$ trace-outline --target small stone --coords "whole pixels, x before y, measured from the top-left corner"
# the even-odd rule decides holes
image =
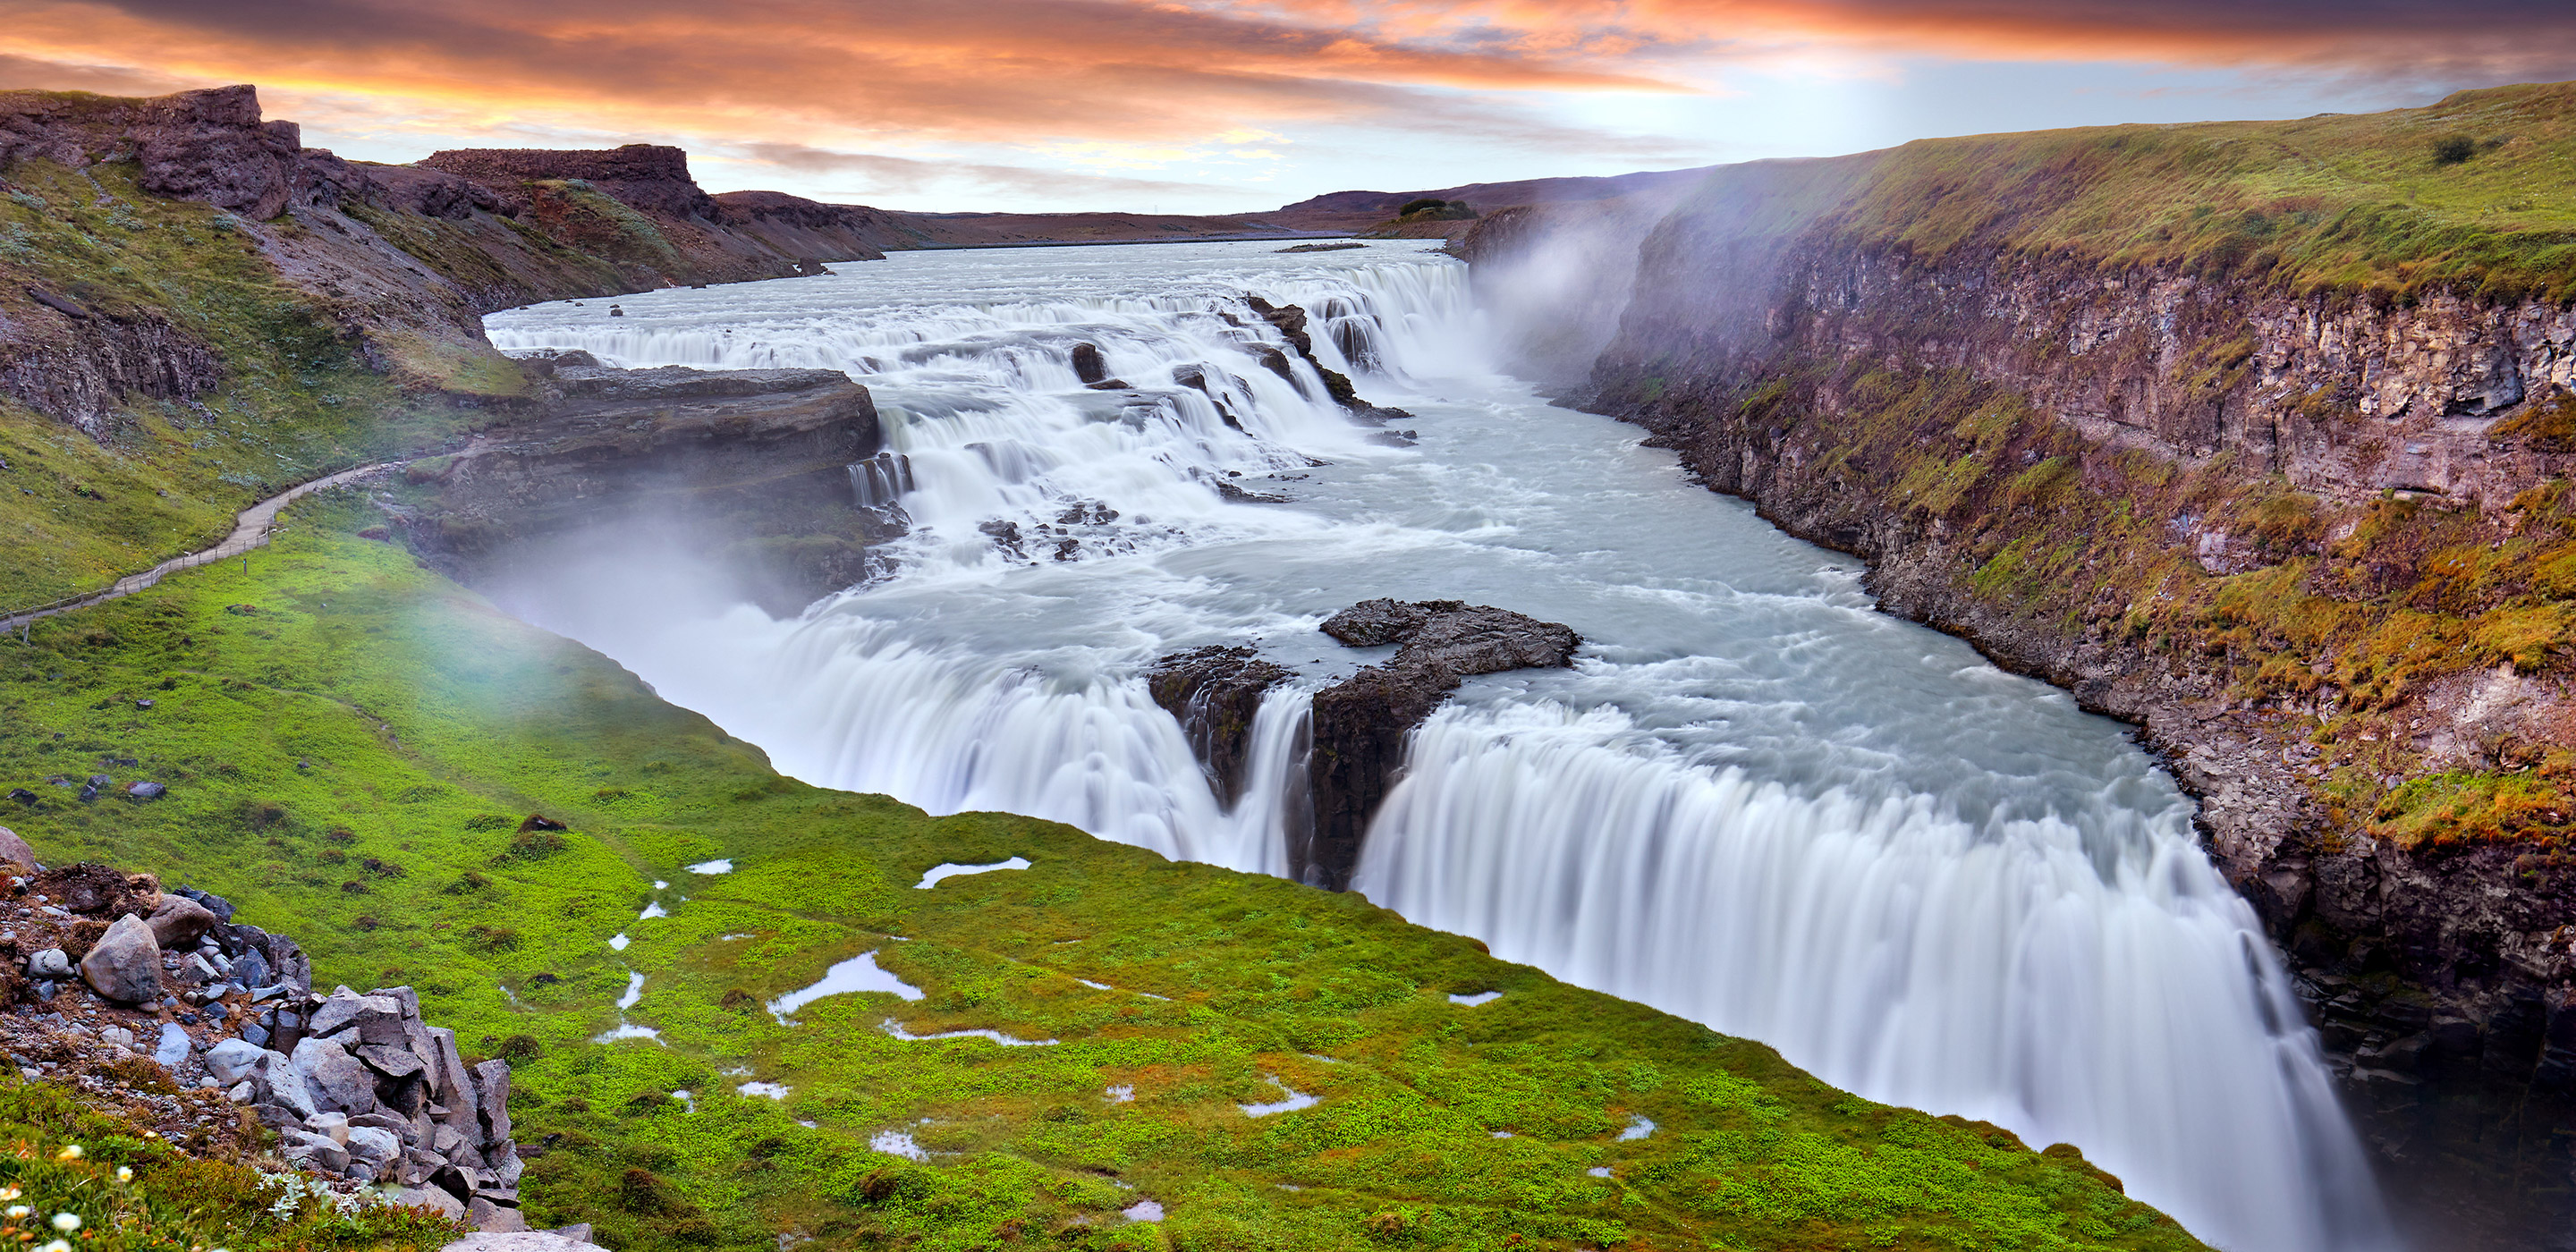
[[[135,1037],[132,1032],[124,1027],[111,1025],[102,1029],[100,1033],[103,1042],[132,1050],[135,1043]]]
[[[146,802],[159,799],[167,793],[167,785],[154,781],[137,781],[127,788],[128,797],[139,802]]]
[[[147,710],[155,707],[155,700],[148,698],[143,698],[134,700],[134,706],[138,709],[143,709]]]
[[[254,1100],[256,1088],[254,1083],[244,1079],[226,1092],[229,1101],[236,1104],[249,1104]]]
[[[30,978],[52,981],[66,981],[74,976],[73,962],[61,948],[48,948],[34,954],[27,959],[26,971]]]
[[[210,1073],[228,1084],[239,1081],[255,1070],[266,1050],[252,1042],[242,1039],[232,1039],[219,1042],[205,1054],[205,1062]]]
[[[4,827],[0,827],[0,861],[14,866],[19,873],[31,873],[35,871],[36,860],[31,848],[21,837]],[[22,788],[9,793],[11,798],[27,805],[33,805],[39,798]]]
[[[254,1022],[243,1024],[239,1033],[239,1038],[265,1049],[272,1042],[273,1035],[269,1030]]]
[[[177,1023],[164,1023],[153,1054],[154,1059],[164,1067],[174,1069],[186,1060],[191,1050],[191,1040],[185,1030]]]

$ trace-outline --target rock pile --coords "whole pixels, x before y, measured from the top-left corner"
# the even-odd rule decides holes
[[[216,1095],[278,1134],[280,1154],[303,1169],[350,1182],[400,1186],[397,1202],[427,1207],[495,1232],[523,1231],[516,1189],[522,1170],[509,1115],[510,1069],[502,1060],[467,1066],[451,1030],[423,1022],[417,995],[407,987],[314,994],[309,960],[293,939],[238,921],[228,900],[184,887],[164,893],[155,879],[89,863],[43,870],[13,833],[0,832],[0,901],[0,954],[14,958],[4,973],[0,1009],[0,1037],[29,1079],[68,1078],[87,1092],[136,1098],[122,1077],[147,1060],[199,1097],[194,1123],[171,1126],[174,1143],[193,1133],[219,1138]]]

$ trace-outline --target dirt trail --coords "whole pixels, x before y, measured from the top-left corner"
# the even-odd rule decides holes
[[[148,570],[124,577],[103,591],[0,618],[0,631],[19,630],[36,620],[86,608],[150,588],[168,574],[241,555],[266,544],[276,515],[287,505],[312,492],[337,486],[392,468],[401,462],[390,462],[348,470],[305,482],[238,512],[235,529],[215,545],[162,562]]]

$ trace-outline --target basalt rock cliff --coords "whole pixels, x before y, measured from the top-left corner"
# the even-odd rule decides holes
[[[699,371],[678,366],[639,371],[601,368],[584,353],[568,353],[530,361],[547,379],[546,399],[536,415],[479,433],[459,452],[412,462],[404,474],[419,503],[402,517],[410,545],[460,581],[480,585],[526,577],[579,558],[585,550],[650,541],[668,556],[701,561],[723,571],[738,592],[782,615],[868,576],[868,544],[901,533],[901,518],[891,505],[862,509],[852,466],[880,453],[883,435],[868,392],[835,370]]]
[[[1315,694],[1300,747],[1305,769],[1303,784],[1285,798],[1290,878],[1338,891],[1349,888],[1372,818],[1399,776],[1406,737],[1469,677],[1518,669],[1567,667],[1581,640],[1571,628],[1499,608],[1448,601],[1404,602],[1382,599],[1361,602],[1327,619],[1319,629],[1347,647],[1372,648],[1399,645],[1393,656]],[[1155,701],[1179,720],[1223,801],[1231,805],[1240,794],[1255,714],[1267,690],[1293,676],[1287,669],[1259,659],[1250,648],[1211,647],[1164,657],[1148,676]]]
[[[2088,707],[2130,720],[2195,797],[2210,854],[2275,935],[2313,1005],[2325,1044],[2427,1247],[2556,1247],[2568,1213],[2576,1058],[2576,701],[2575,586],[2576,314],[2544,183],[2565,203],[2562,153],[2576,138],[2576,86],[2465,93],[2426,111],[2292,123],[2133,128],[1929,142],[1863,157],[1727,167],[1650,230],[1613,241],[1639,250],[1622,322],[1588,378],[1591,404],[1644,426],[1712,488],[1745,497],[1791,533],[1867,557],[1882,607],[1970,638],[2001,665],[2066,686]],[[1498,214],[1479,267],[1528,256],[1549,238],[1543,221],[1507,238]],[[2466,165],[2437,155],[2431,140],[2456,131],[2493,136]]]

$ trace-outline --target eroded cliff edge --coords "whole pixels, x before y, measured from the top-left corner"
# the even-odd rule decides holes
[[[2566,847],[2576,825],[2575,505],[2566,481],[2576,450],[2576,280],[2563,158],[2576,136],[2576,87],[2465,92],[2427,110],[2293,123],[2121,128],[1914,144],[1882,154],[1725,168],[1641,240],[1633,297],[1589,380],[1592,405],[1643,425],[1713,488],[1745,497],[1791,533],[1867,557],[1883,608],[1968,637],[2001,665],[2066,686],[2089,707],[2130,720],[2197,798],[2209,850],[2288,954],[2391,1182],[2441,1246],[2547,1246],[2569,1203],[2568,1090],[2576,1080],[2576,885]],[[1482,267],[1528,253],[1547,222],[1464,241]],[[2435,140],[2462,133],[2475,141],[2468,161],[2438,157]]]

